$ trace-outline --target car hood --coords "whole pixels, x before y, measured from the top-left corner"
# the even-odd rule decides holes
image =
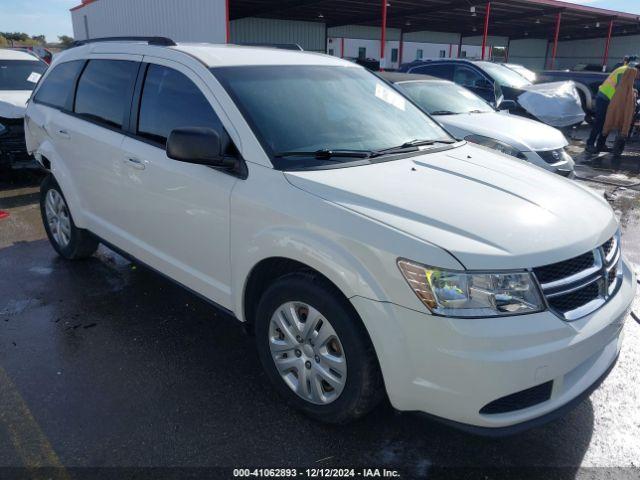
[[[501,112],[482,113],[439,116],[433,117],[452,133],[460,139],[472,134],[480,135],[498,140],[509,144],[523,151],[536,151],[553,150],[565,147],[569,144],[561,131],[537,121]]]
[[[461,147],[399,160],[348,168],[285,173],[289,182],[296,187],[419,239],[439,246],[449,252],[468,269],[522,269],[553,263],[575,257],[607,241],[616,232],[617,222],[612,210],[605,200],[577,184],[541,169],[481,147],[467,145]]]
[[[0,117],[14,119],[23,117],[27,106],[27,102],[31,95],[32,91],[4,91],[0,90]]]

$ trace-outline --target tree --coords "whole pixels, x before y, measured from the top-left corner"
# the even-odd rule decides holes
[[[66,35],[60,35],[62,36],[58,36],[58,39],[61,44],[63,48],[67,48],[71,46],[74,41],[74,39],[73,38]]]
[[[5,47],[9,45],[9,43],[5,37],[1,34],[0,35],[0,47]]]
[[[46,39],[45,35],[34,35],[30,37],[32,38],[31,39],[39,43],[40,44],[44,44],[46,43]]]

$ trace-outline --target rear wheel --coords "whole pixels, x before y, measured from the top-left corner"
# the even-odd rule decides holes
[[[291,405],[316,419],[329,423],[345,423],[364,415],[377,405],[384,396],[384,388],[376,356],[368,335],[356,313],[345,298],[327,281],[317,275],[302,273],[296,273],[280,278],[264,294],[258,306],[255,329],[258,352],[265,371],[274,387]]]
[[[46,233],[51,244],[58,254],[67,259],[74,260],[88,258],[95,252],[99,244],[97,240],[90,232],[76,227],[63,194],[59,186],[52,175],[48,175],[44,180],[41,186],[40,199],[41,212]]]

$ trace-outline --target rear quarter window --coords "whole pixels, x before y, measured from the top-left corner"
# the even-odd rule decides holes
[[[47,75],[42,84],[35,94],[34,101],[40,103],[56,108],[61,108],[70,109],[73,91],[77,77],[84,66],[85,61],[72,61],[56,65],[51,72]]]

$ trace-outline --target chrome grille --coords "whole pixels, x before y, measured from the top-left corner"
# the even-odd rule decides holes
[[[589,314],[601,307],[616,293],[621,283],[621,270],[619,266],[621,257],[620,246],[620,235],[615,236],[600,247],[594,250],[569,260],[533,269],[550,309],[565,320],[572,321]]]

